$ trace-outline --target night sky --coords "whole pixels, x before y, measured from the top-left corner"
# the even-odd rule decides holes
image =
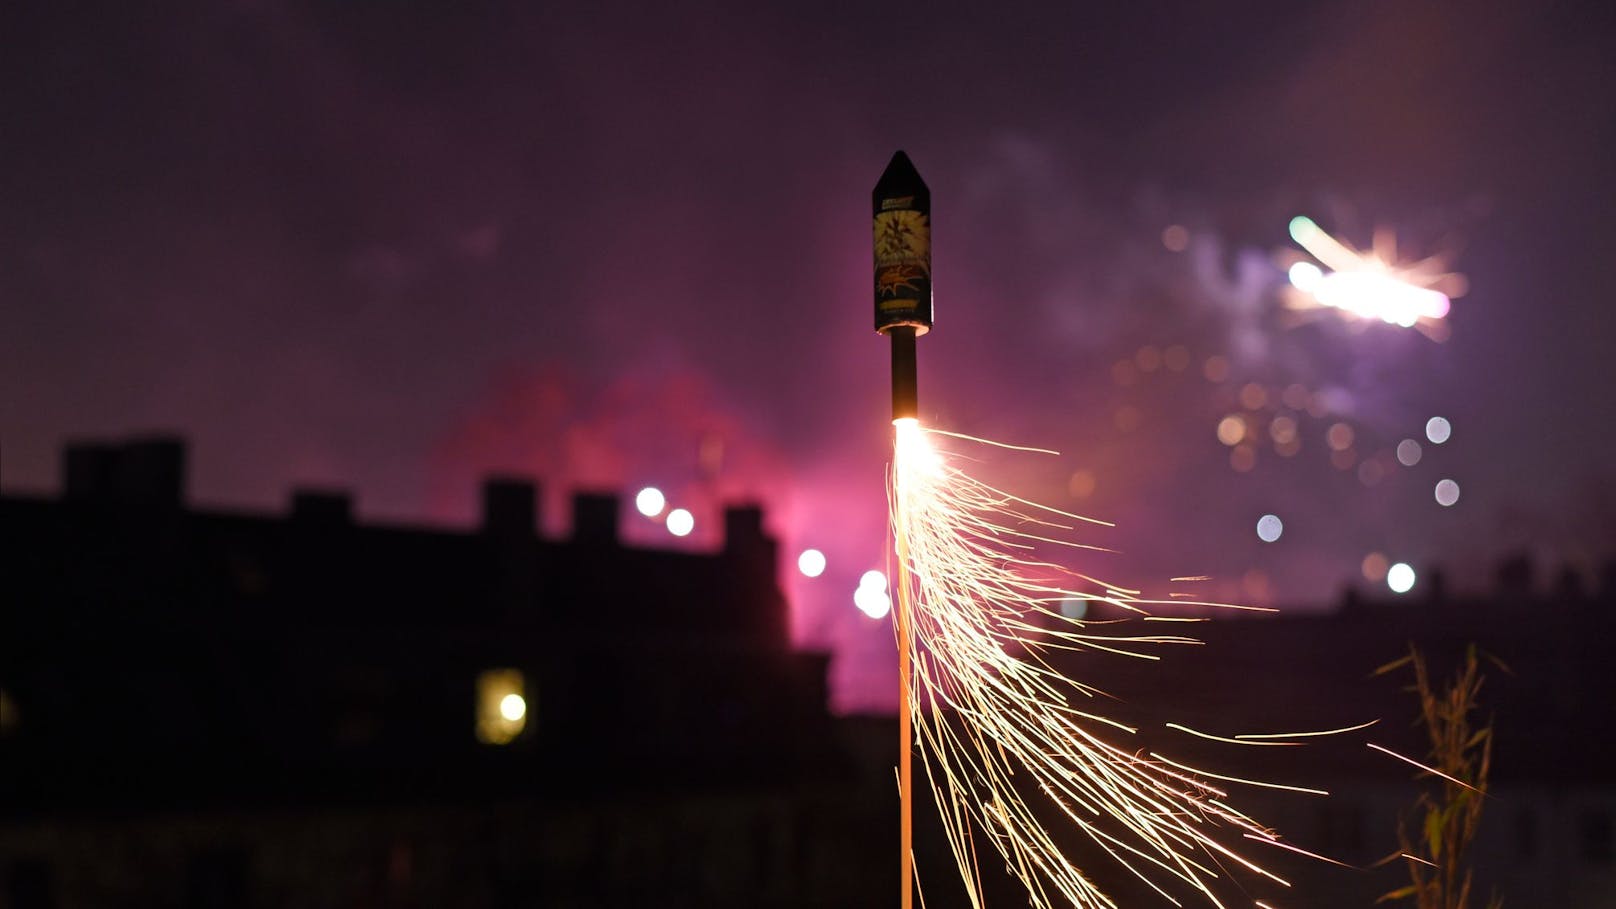
[[[905,148],[932,187],[937,329],[920,342],[922,414],[937,427],[1062,451],[1061,456],[991,455],[979,470],[1023,494],[1118,523],[1083,538],[1119,552],[1083,556],[1086,571],[1144,587],[1174,575],[1209,574],[1209,594],[1299,608],[1321,607],[1364,578],[1366,555],[1444,568],[1449,589],[1485,590],[1498,556],[1528,546],[1547,568],[1593,565],[1616,551],[1610,298],[1616,279],[1616,35],[1593,4],[1427,2],[1309,5],[919,4],[558,5],[235,2],[7,5],[0,27],[0,483],[9,492],[52,492],[63,440],[170,429],[192,440],[191,501],[210,508],[280,509],[294,484],[352,487],[365,520],[469,525],[483,474],[516,470],[545,480],[549,531],[562,534],[572,489],[659,487],[698,516],[690,546],[712,546],[717,502],[753,498],[769,503],[802,643],[834,647],[840,706],[890,704],[891,633],[850,601],[860,573],[884,564],[887,344],[871,331],[869,191],[895,148]],[[1359,247],[1392,230],[1403,258],[1445,255],[1471,286],[1453,305],[1446,337],[1283,306],[1289,219],[1301,213]],[[1262,442],[1239,471],[1216,427],[1238,413]],[[795,553],[813,545],[830,557],[824,577],[796,576]],[[1299,450],[1283,456],[1272,442],[1275,416],[1295,422]],[[633,540],[674,545],[655,523],[624,518]],[[1452,439],[1433,446],[1423,430],[1432,415],[1452,421]],[[1285,523],[1277,542],[1259,541],[1255,522],[1271,512]],[[1424,446],[1419,464],[1403,467],[1392,452],[1407,437]],[[1350,453],[1332,459],[1327,431],[1350,426]],[[1443,477],[1463,490],[1452,508],[1432,496]]]

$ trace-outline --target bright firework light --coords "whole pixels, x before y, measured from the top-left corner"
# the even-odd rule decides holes
[[[1154,605],[1224,605],[1184,599],[1155,600],[1045,561],[1037,553],[1045,545],[1100,549],[1068,537],[1075,522],[1108,525],[1029,502],[970,478],[932,438],[970,438],[920,427],[914,341],[931,327],[929,192],[906,156],[898,151],[872,193],[875,234],[875,327],[892,341],[894,451],[888,499],[897,560],[895,630],[899,656],[899,749],[901,907],[913,906],[912,756],[918,744],[951,850],[974,907],[984,905],[976,833],[981,833],[1041,909],[1063,903],[1087,909],[1116,906],[1063,852],[1041,816],[1053,808],[1123,867],[1178,906],[1157,876],[1170,875],[1221,908],[1211,885],[1230,863],[1288,886],[1286,882],[1239,854],[1227,840],[1251,840],[1322,859],[1281,840],[1270,829],[1228,804],[1228,793],[1208,780],[1274,786],[1205,772],[1108,740],[1137,730],[1076,705],[1102,692],[1055,670],[1050,661],[1059,651],[1096,651],[1156,661],[1156,647],[1200,642],[1175,635],[1093,633],[1092,622],[1061,611],[1070,600],[1108,603],[1146,620],[1196,621],[1149,614]],[[1292,746],[1302,743],[1217,737],[1237,745]],[[1026,801],[1013,781],[1030,782],[1047,802]]]
[[[1448,271],[1442,257],[1432,257],[1409,264],[1398,263],[1394,237],[1389,232],[1377,234],[1373,251],[1361,252],[1327,233],[1308,217],[1299,216],[1291,220],[1288,230],[1294,241],[1326,267],[1300,260],[1288,269],[1289,282],[1309,304],[1339,310],[1367,320],[1376,320],[1404,327],[1416,327],[1435,338],[1445,338],[1445,321],[1452,297],[1461,296],[1466,285],[1462,276]]]
[[[1115,905],[1062,850],[1046,820],[1051,808],[1123,867],[1175,903],[1161,875],[1175,878],[1216,906],[1225,905],[1212,889],[1229,864],[1289,885],[1235,849],[1245,839],[1308,855],[1229,803],[1229,793],[1212,780],[1318,794],[1322,792],[1211,773],[1116,742],[1138,730],[1084,707],[1104,692],[1053,668],[1060,652],[1098,652],[1157,661],[1160,647],[1200,643],[1178,635],[1097,633],[1094,622],[1065,615],[1060,604],[1073,598],[1106,603],[1150,621],[1153,608],[1168,604],[1254,608],[1198,601],[1144,599],[1135,591],[1072,571],[1038,556],[1042,546],[1100,550],[1070,537],[1075,523],[1108,524],[1041,506],[976,480],[955,466],[959,456],[933,442],[941,438],[969,438],[922,428],[915,419],[898,420],[889,496],[899,552],[900,645],[914,655],[906,685],[916,694],[907,704],[951,850],[975,906],[982,903],[979,845],[986,840],[1025,887],[1034,907],[1070,905],[1091,909]],[[1170,723],[1173,730],[1229,744],[1265,747],[1302,745],[1290,738],[1355,731],[1363,726],[1313,733],[1213,735]],[[1036,789],[1045,803],[1023,797]]]

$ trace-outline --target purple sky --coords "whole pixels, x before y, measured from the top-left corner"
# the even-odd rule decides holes
[[[52,490],[63,439],[172,428],[193,439],[192,500],[205,505],[278,508],[294,483],[351,485],[365,517],[469,522],[477,478],[489,469],[535,472],[561,497],[572,487],[659,484],[704,520],[718,498],[764,497],[789,553],[816,545],[831,556],[824,578],[790,578],[801,641],[834,647],[843,706],[889,702],[891,636],[850,604],[858,574],[883,562],[886,344],[870,331],[868,192],[894,148],[906,148],[932,188],[938,327],[920,346],[923,412],[942,428],[1062,450],[983,466],[1027,494],[1119,523],[1091,540],[1123,551],[1083,567],[1125,583],[1205,572],[1231,597],[1305,605],[1331,602],[1370,552],[1449,569],[1450,586],[1480,588],[1496,555],[1529,544],[1553,562],[1605,558],[1616,541],[1608,297],[1616,282],[1616,124],[1611,31],[1591,5],[1445,3],[1158,5],[808,4],[793,14],[764,5],[596,4],[538,10],[474,3],[23,4],[0,12],[0,477],[7,491]],[[1390,327],[1285,320],[1276,293],[1287,220],[1300,212],[1361,245],[1376,226],[1394,228],[1410,253],[1449,252],[1473,289],[1455,303],[1446,344]],[[1214,430],[1249,381],[1273,398],[1298,383],[1327,407],[1298,419],[1303,448],[1289,459],[1261,449],[1254,470],[1237,474]],[[1359,459],[1380,457],[1438,413],[1453,420],[1454,439],[1372,485],[1330,463],[1323,433],[1338,420],[1354,427]],[[1118,367],[1177,345],[1190,356],[1183,372]],[[1278,543],[1259,542],[1254,523],[1270,511],[1286,522]],[[1444,476],[1462,485],[1457,506],[1436,506],[1431,487]],[[1184,226],[1188,249],[1165,249],[1162,230]],[[1213,356],[1230,362],[1227,382],[1202,377]],[[1096,480],[1086,498],[1070,493],[1077,470]]]

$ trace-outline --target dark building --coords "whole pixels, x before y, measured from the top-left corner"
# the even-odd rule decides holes
[[[184,504],[184,446],[173,438],[71,447],[60,500],[0,497],[0,907],[182,905],[189,906],[846,905],[835,878],[815,869],[855,863],[832,836],[807,837],[853,776],[826,708],[826,656],[789,647],[786,605],[775,581],[776,550],[755,507],[727,510],[723,548],[709,554],[641,549],[619,543],[617,497],[577,495],[571,539],[540,538],[535,485],[513,478],[485,484],[481,527],[465,532],[356,524],[348,496],[333,490],[296,492],[284,516],[195,511]]]
[[[891,905],[896,887],[895,723],[890,719],[826,714],[826,656],[791,649],[773,544],[756,508],[729,509],[722,548],[705,554],[634,548],[618,541],[616,497],[576,495],[569,539],[540,538],[535,485],[510,477],[485,484],[481,526],[466,532],[359,524],[341,491],[299,491],[278,517],[197,511],[184,503],[184,446],[169,438],[71,448],[60,499],[0,497],[0,909],[148,906],[219,907],[826,907]],[[1415,770],[1365,746],[1372,741],[1419,760],[1426,752],[1406,678],[1370,678],[1372,670],[1419,644],[1439,677],[1472,642],[1510,666],[1491,670],[1482,703],[1498,729],[1493,782],[1474,857],[1480,896],[1496,887],[1515,908],[1616,906],[1616,680],[1606,657],[1616,622],[1612,585],[1590,591],[1563,578],[1540,590],[1525,559],[1502,564],[1498,593],[1482,600],[1428,593],[1386,602],[1353,597],[1336,613],[1211,622],[1191,629],[1207,646],[1167,648],[1158,664],[1090,652],[1059,657],[1062,670],[1109,693],[1105,712],[1138,728],[1115,744],[1172,755],[1211,771],[1326,789],[1328,798],[1232,787],[1237,804],[1299,845],[1356,866],[1348,869],[1279,854],[1270,862],[1294,887],[1246,883],[1272,906],[1361,907],[1400,884],[1401,869],[1366,867],[1396,849],[1397,819],[1412,816]],[[934,909],[965,904],[924,793],[915,825],[926,904]],[[1174,732],[1168,720],[1222,734],[1328,728],[1372,720],[1376,727],[1298,749],[1229,748]],[[1159,899],[1067,830],[1069,853],[1124,905],[1155,905]],[[993,880],[990,905],[1018,905],[1014,888]]]

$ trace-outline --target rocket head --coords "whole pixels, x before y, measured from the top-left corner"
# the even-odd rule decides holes
[[[932,325],[931,260],[930,249],[930,192],[906,154],[900,150],[895,153],[872,192],[872,214],[873,220],[875,329],[884,333],[900,325],[912,328],[916,334],[924,334]]]

